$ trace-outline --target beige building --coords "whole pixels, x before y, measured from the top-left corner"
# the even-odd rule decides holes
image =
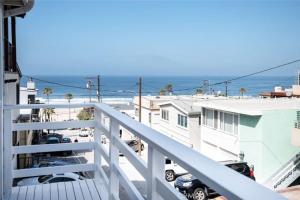
[[[141,105],[141,122],[146,125],[150,127],[152,127],[160,123],[160,109],[159,104],[164,102],[172,100],[177,98],[177,96],[142,96]],[[135,119],[138,120],[139,120],[139,97],[137,96],[135,98],[134,96],[134,101]]]

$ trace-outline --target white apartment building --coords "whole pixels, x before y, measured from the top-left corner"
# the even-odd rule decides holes
[[[254,165],[255,169],[255,175],[258,182],[263,182],[289,161],[293,157],[300,151],[298,147],[293,146],[291,139],[292,131],[300,106],[300,99],[285,99],[245,99],[211,100],[199,102],[195,104],[202,107],[201,144],[201,153],[215,160],[238,160],[242,157],[250,165]]]
[[[201,107],[193,105],[195,101],[191,100],[172,100],[159,104],[160,108],[160,123],[152,127],[157,130],[178,141],[200,152],[201,130]]]

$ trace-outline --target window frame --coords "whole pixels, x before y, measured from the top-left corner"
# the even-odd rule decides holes
[[[203,108],[202,111],[201,117],[202,117],[202,125],[206,127],[220,131],[231,135],[238,136],[239,132],[239,130],[240,114],[236,113],[229,112],[221,110],[207,108]],[[231,118],[229,121],[232,123],[225,123],[228,122],[228,117],[231,116]]]

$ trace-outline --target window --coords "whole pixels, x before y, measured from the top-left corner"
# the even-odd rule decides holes
[[[222,130],[224,130],[224,112],[219,112],[220,121],[219,128]]]
[[[67,177],[65,177],[64,180],[64,182],[75,181],[75,179]]]
[[[167,158],[166,157],[165,164],[171,164],[171,160]]]
[[[214,112],[214,128],[217,129],[218,127],[218,112],[216,109]]]
[[[149,122],[150,124],[151,122],[151,113],[148,114]]]
[[[52,179],[47,182],[52,183],[63,182],[64,181],[64,177],[56,177]]]
[[[204,108],[203,111],[204,120],[203,121],[204,125],[211,127],[213,127],[214,114],[213,110],[207,109]]]
[[[169,111],[164,109],[162,109],[161,112],[161,118],[165,120],[169,120]]]
[[[198,119],[199,119],[199,123],[198,121],[199,127],[201,124],[201,114]]]
[[[207,126],[215,129],[222,130],[222,131],[234,134],[238,134],[239,115],[237,114],[229,113],[221,111],[203,108],[202,113],[203,120],[203,124]]]
[[[179,114],[178,115],[178,119],[177,124],[183,127],[187,127],[187,116],[186,116]]]
[[[52,175],[45,175],[47,176],[42,176],[38,178],[38,182],[41,183],[42,183],[53,177]]]
[[[239,124],[238,119],[238,115],[234,115],[234,134],[238,134],[238,122]]]
[[[224,126],[224,130],[227,132],[231,132],[229,133],[233,132],[233,115],[228,113],[225,113],[224,116],[224,124],[225,122]]]

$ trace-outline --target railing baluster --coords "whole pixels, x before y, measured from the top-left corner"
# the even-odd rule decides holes
[[[101,126],[101,114],[99,110],[95,108],[95,121],[99,124],[95,126],[94,131],[94,144],[97,145],[101,145],[101,132],[98,126]],[[101,169],[101,151],[100,153],[97,149],[96,151],[96,146],[94,149],[94,164],[97,166],[95,167]],[[100,179],[101,177],[100,172],[97,168],[94,173],[96,179]]]
[[[12,111],[10,110],[4,110],[4,126],[3,143],[4,151],[3,149],[4,161],[3,166],[4,192],[3,190],[4,195],[4,199],[8,199],[11,194],[12,188],[12,155],[11,151],[12,145]]]
[[[164,175],[164,167],[165,159],[163,155],[164,154],[162,154],[151,146],[149,144],[148,149],[148,168],[147,185],[147,199],[150,200],[158,200],[162,199],[160,195],[158,193],[156,189],[156,185],[157,183],[156,179],[163,179]]]
[[[109,199],[114,199],[114,196],[118,197],[119,195],[119,181],[118,174],[115,170],[113,166],[114,165],[119,166],[119,151],[116,145],[115,146],[113,138],[115,137],[119,137],[119,125],[114,119],[110,118],[110,134],[109,155],[110,161],[109,166],[110,164],[109,182]]]

